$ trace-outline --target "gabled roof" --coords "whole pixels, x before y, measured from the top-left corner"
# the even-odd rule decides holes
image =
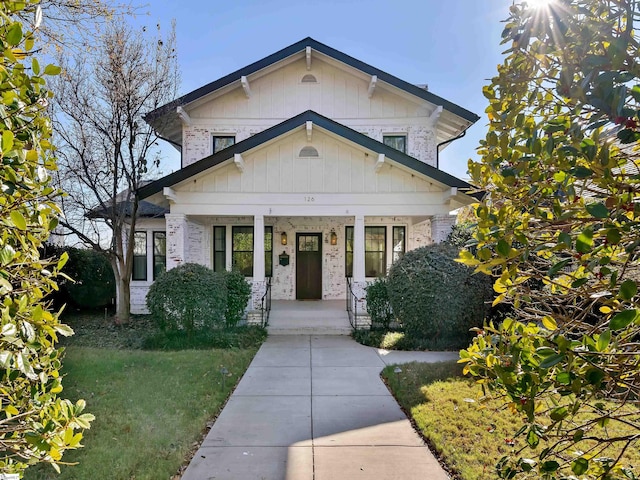
[[[279,51],[197,89],[173,101],[150,112],[145,116],[145,120],[151,123],[157,118],[169,113],[175,113],[176,107],[188,104],[217,90],[237,81],[243,76],[248,76],[254,73],[304,50],[308,47],[314,50],[361,71],[369,75],[376,75],[380,81],[385,82],[433,104],[441,106],[450,112],[472,123],[476,122],[480,117],[464,108],[430,92],[424,88],[407,82],[315,40],[308,37]]]
[[[240,154],[257,147],[310,122],[319,127],[370,150],[384,155],[388,158],[404,166],[443,184],[463,190],[473,188],[470,184],[404,153],[397,150],[313,111],[309,110],[248,138],[223,150],[198,161],[140,188],[137,193],[142,200],[162,191],[164,187],[169,187],[188,179],[230,159],[236,154]]]

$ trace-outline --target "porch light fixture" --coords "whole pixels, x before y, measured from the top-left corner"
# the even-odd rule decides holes
[[[337,245],[337,235],[334,229],[332,229],[330,235],[330,241],[331,245]]]
[[[283,231],[281,234],[281,244],[283,245],[287,245],[287,236],[286,232]]]

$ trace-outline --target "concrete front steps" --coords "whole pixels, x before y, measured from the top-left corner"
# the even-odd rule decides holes
[[[272,301],[269,322],[267,329],[270,335],[351,335],[351,329],[348,318],[345,301],[341,300],[305,301],[279,301]]]

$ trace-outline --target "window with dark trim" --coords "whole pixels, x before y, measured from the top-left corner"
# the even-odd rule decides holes
[[[235,144],[235,136],[213,136],[213,152],[214,154],[231,146]]]
[[[249,277],[253,276],[253,244],[254,240],[253,235],[253,227],[249,226],[232,226],[232,263],[233,269],[241,272],[244,276]]]
[[[134,233],[133,256],[132,276],[132,280],[139,281],[147,281],[147,233],[143,231]]]
[[[265,260],[265,277],[272,277],[273,273],[273,226],[265,226],[264,240]]]
[[[232,262],[233,268],[239,271],[244,275],[248,277],[253,276],[254,231],[252,226],[232,226]],[[273,227],[266,225],[264,235],[265,265],[265,276],[272,277],[273,261]]]
[[[345,226],[345,273],[346,277],[353,277],[353,244],[354,226]]]
[[[153,275],[154,281],[162,273],[166,271],[166,232],[153,232]]]
[[[214,247],[213,268],[215,272],[222,272],[226,270],[226,226],[213,226],[214,240],[213,238]]]
[[[366,277],[376,277],[386,275],[386,226],[365,226],[365,273]],[[347,226],[345,230],[345,273],[347,277],[353,277],[354,226]]]
[[[406,139],[407,139],[406,135],[383,135],[383,143],[388,146],[389,146],[406,154]]]
[[[365,273],[366,277],[377,277],[386,275],[386,226],[365,226]]]
[[[396,261],[404,256],[406,249],[406,230],[404,226],[393,226],[392,248],[393,254],[392,262]]]

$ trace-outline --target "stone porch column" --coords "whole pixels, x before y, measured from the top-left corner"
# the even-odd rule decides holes
[[[364,215],[356,215],[354,221],[353,270],[353,281],[357,283],[361,283],[365,282],[365,242]]]
[[[166,225],[166,268],[169,270],[186,262],[186,253],[185,249],[188,244],[188,222],[185,214],[172,214],[170,213],[165,215]]]
[[[434,243],[440,243],[446,240],[447,237],[451,231],[452,227],[456,222],[456,215],[435,215],[431,217],[431,236]]]

